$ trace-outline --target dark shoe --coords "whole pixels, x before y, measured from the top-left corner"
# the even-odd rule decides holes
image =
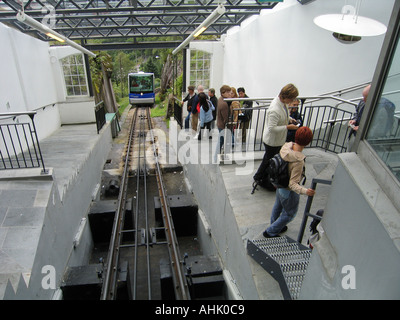
[[[267,238],[279,237],[279,235],[274,235],[276,236],[271,235],[266,231],[264,231],[263,234],[264,237]]]
[[[280,233],[283,233],[287,231],[289,229],[287,228],[289,227],[285,226],[281,229]]]

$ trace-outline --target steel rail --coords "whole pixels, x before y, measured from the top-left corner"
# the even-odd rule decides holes
[[[144,119],[146,118],[148,108],[144,111],[145,115],[143,115],[142,108],[138,108],[137,111],[138,113],[140,109],[139,122],[140,120],[140,127],[138,135],[138,147],[139,145],[138,153],[137,170],[136,193],[136,204],[135,227],[135,236],[134,265],[133,296],[133,300],[137,300],[137,294],[138,252],[139,242],[138,244],[139,224],[139,204],[140,198],[139,194],[140,190],[140,181],[141,173],[142,171],[144,198],[143,196],[144,208],[145,223],[146,237],[146,249],[147,277],[148,295],[148,299],[151,300],[151,281],[150,258],[150,248],[149,239],[148,232],[149,234],[148,217],[147,195],[146,160],[146,154],[145,123]],[[142,144],[143,146],[143,152],[142,149]]]
[[[115,300],[117,297],[116,287],[117,289],[118,268],[120,249],[126,247],[135,247],[134,257],[134,278],[133,299],[137,299],[137,279],[138,269],[137,265],[138,259],[138,247],[140,246],[138,242],[139,224],[139,196],[141,172],[143,172],[145,221],[146,237],[147,267],[148,297],[151,300],[150,246],[149,227],[148,222],[146,168],[146,157],[145,121],[142,121],[147,118],[150,137],[154,143],[154,139],[149,107],[144,109],[145,116],[139,115],[142,109],[137,107],[131,123],[127,149],[124,164],[124,168],[121,180],[121,189],[118,198],[118,205],[114,220],[114,222],[105,269],[101,297],[102,300]],[[177,300],[190,300],[190,295],[186,278],[180,258],[181,257],[166,193],[156,150],[155,145],[156,144],[152,143],[155,160],[156,176],[164,223],[164,228],[167,241],[162,243],[154,243],[167,245],[171,263],[172,277],[174,284],[175,296]],[[135,130],[138,124],[138,117],[140,118],[138,140],[139,145],[138,166],[137,171],[136,210],[135,225],[133,230],[123,230],[123,223],[125,215],[125,209],[127,197],[128,176]],[[135,245],[121,245],[122,233],[135,231]],[[144,155],[142,158],[142,142]],[[144,160],[144,164],[140,165],[142,160]]]
[[[128,182],[129,164],[131,150],[137,114],[137,109],[132,119],[130,131],[124,164],[124,168],[121,180],[121,189],[118,198],[118,203],[113,225],[108,254],[106,262],[105,278],[103,280],[103,284],[100,299],[103,300],[116,300],[116,288],[118,271],[119,253],[121,242],[121,238],[126,206],[126,199]]]
[[[171,263],[172,277],[174,284],[175,298],[178,300],[190,300],[190,295],[189,290],[184,272],[182,266],[180,258],[180,253],[177,239],[170,209],[168,202],[161,171],[159,164],[158,157],[155,145],[156,144],[152,143],[155,160],[156,172],[156,176],[163,218],[164,222],[165,232],[168,244],[168,250]],[[154,143],[154,137],[152,130],[152,127],[149,108],[146,113],[148,113],[149,131],[151,139]]]
[[[145,215],[145,220],[146,240],[146,244],[147,270],[148,278],[147,276],[148,286],[148,298],[150,301],[152,297],[151,284],[151,277],[150,254],[150,233],[148,217],[147,194],[147,179],[146,156],[146,148],[144,148],[144,169],[143,170],[144,176],[143,180],[144,184],[144,197],[145,201],[144,205]],[[146,117],[149,118],[150,116],[150,108],[146,108]],[[146,146],[146,139],[144,136],[143,141],[144,147]],[[150,132],[151,128],[149,125],[149,130]]]
[[[136,199],[135,222],[134,230],[135,234],[134,259],[133,284],[133,292],[132,294],[133,300],[137,300],[137,272],[138,274],[137,268],[138,262],[137,264],[138,258],[138,244],[139,222],[139,201],[140,195],[139,197],[140,183],[140,173],[141,169],[140,167],[141,145],[140,141],[142,129],[142,122],[140,122],[140,127],[138,137],[139,143],[138,156],[137,167],[136,180],[137,178],[136,185]],[[140,111],[136,108],[136,114]]]

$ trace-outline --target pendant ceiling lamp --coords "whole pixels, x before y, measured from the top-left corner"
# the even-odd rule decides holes
[[[387,28],[385,25],[373,19],[365,17],[359,15],[362,0],[357,0],[356,7],[346,4],[342,7],[341,14],[328,14],[319,16],[314,19],[314,23],[318,26],[329,31],[333,31],[333,36],[339,41],[343,43],[353,43],[361,40],[361,37],[374,36],[382,35],[386,32]]]

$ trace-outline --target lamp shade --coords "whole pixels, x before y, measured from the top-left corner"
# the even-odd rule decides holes
[[[373,19],[368,18],[360,16],[355,17],[351,15],[335,14],[328,14],[324,15],[318,16],[312,21],[318,26],[322,28],[336,33],[361,37],[370,36],[377,36],[385,33],[387,29],[385,25]]]

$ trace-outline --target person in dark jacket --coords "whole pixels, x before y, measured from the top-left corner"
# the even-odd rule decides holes
[[[188,114],[186,118],[185,119],[185,129],[189,129],[189,123],[194,100],[197,94],[194,92],[195,88],[194,86],[188,86],[188,93],[187,95],[182,102],[182,107],[185,101],[186,102],[187,100],[187,108]]]
[[[289,106],[289,110],[290,118],[296,121],[297,122],[293,124],[295,124],[299,127],[301,127],[303,123],[303,121],[299,111],[298,112],[298,107],[300,103],[301,102],[297,99],[293,101],[294,102],[290,105]],[[295,136],[296,130],[288,130],[286,142],[290,142],[290,141],[294,142],[295,140]]]
[[[210,88],[208,91],[208,95],[210,100],[214,106],[215,110],[212,111],[213,116],[213,120],[211,126],[212,129],[214,129],[217,115],[217,110],[218,100],[216,96],[215,95],[215,90],[214,88]]]
[[[199,94],[204,92],[204,87],[201,85],[200,84],[197,88],[197,94],[194,98],[193,102],[192,115],[192,121],[191,119],[192,129],[193,131],[197,132],[198,128],[198,122],[200,110],[199,99]]]
[[[241,113],[244,115],[240,117],[240,127],[239,127],[242,131],[242,143],[246,142],[246,134],[250,124],[252,116],[252,109],[248,110],[241,110]],[[254,107],[253,106],[253,101],[241,101],[240,103],[240,107],[245,109]],[[237,90],[238,94],[240,98],[249,98],[246,94],[244,88],[240,86]]]

